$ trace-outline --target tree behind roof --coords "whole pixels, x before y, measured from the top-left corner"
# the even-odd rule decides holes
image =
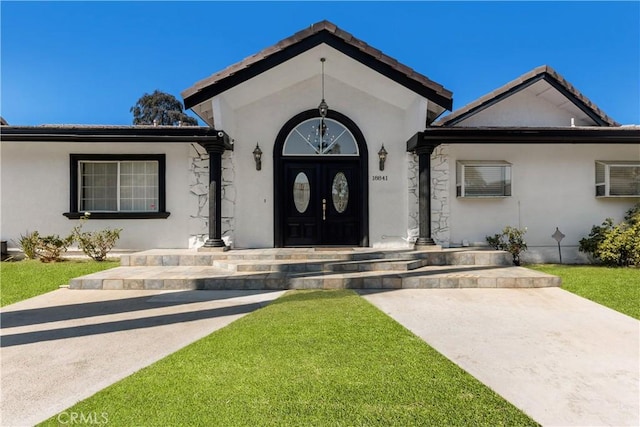
[[[157,125],[178,126],[176,125],[197,126],[198,123],[196,119],[185,114],[182,103],[170,94],[156,90],[151,94],[145,93],[130,110],[133,114],[133,125],[153,125],[155,119]]]

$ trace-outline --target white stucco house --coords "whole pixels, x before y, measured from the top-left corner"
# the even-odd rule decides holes
[[[619,220],[640,198],[640,127],[617,124],[549,66],[538,67],[461,109],[453,110],[452,92],[324,20],[191,86],[182,93],[185,104],[209,126],[205,127],[103,126],[1,126],[1,238],[13,246],[26,230],[66,235],[83,212],[92,212],[89,228],[119,227],[124,229],[118,246],[123,249],[186,248],[204,244],[211,247],[254,248],[309,246],[354,246],[396,248],[437,244],[446,247],[480,244],[507,225],[526,227],[529,250],[523,259],[533,261],[557,261],[557,243],[551,236],[557,227],[565,234],[563,256],[567,262],[579,262],[578,241],[607,216]]]

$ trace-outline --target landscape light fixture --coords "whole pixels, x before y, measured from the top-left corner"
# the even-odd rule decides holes
[[[558,247],[560,264],[562,264],[562,263],[561,242],[564,237],[566,237],[559,229],[557,226],[555,231],[551,237],[555,239],[557,241]]]
[[[259,171],[261,170],[261,161],[262,151],[260,148],[258,143],[257,142],[256,147],[253,151],[253,155],[256,166],[256,170]]]

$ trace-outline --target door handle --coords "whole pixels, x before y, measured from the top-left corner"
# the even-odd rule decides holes
[[[326,199],[323,198],[322,201],[322,218],[324,222],[326,219]]]

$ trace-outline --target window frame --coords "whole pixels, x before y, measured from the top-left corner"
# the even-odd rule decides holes
[[[512,197],[513,193],[513,181],[512,164],[503,160],[456,160],[456,197],[462,199],[499,199]],[[465,170],[467,166],[503,167],[505,171],[508,170],[508,182],[505,177],[502,182],[503,194],[501,195],[496,194],[484,195],[468,195],[465,190]],[[504,172],[503,175],[507,176]]]
[[[640,188],[638,194],[628,195],[621,195],[611,194],[611,167],[640,167],[640,161],[613,161],[595,160],[595,174],[594,178],[595,184],[595,198],[636,198],[640,197]],[[598,168],[600,164],[604,169],[604,181],[598,182]],[[603,188],[603,194],[598,194],[599,187]]]
[[[321,118],[320,116],[316,117],[312,117],[301,121],[293,127],[286,137],[283,143],[281,157],[318,157],[318,156],[335,158],[336,157],[360,157],[360,150],[355,136],[345,124],[336,119],[328,117],[324,119],[327,124],[331,122],[343,128],[343,130],[338,137],[338,139],[345,133],[347,133],[351,139],[356,150],[356,153],[352,154],[338,154],[329,152],[313,153],[287,153],[287,146],[296,132],[304,139],[307,139],[297,130],[311,122],[320,122]]]
[[[79,219],[85,212],[79,210],[79,186],[80,182],[79,173],[79,166],[81,162],[102,162],[145,161],[158,161],[158,211],[125,211],[91,212],[91,219],[163,219],[168,217],[170,213],[166,211],[166,154],[70,154],[70,205],[69,212],[62,214],[69,219]]]

